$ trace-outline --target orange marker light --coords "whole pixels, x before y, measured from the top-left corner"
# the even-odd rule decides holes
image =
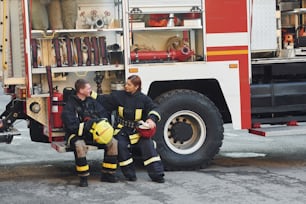
[[[138,68],[129,68],[129,73],[138,73]]]
[[[238,64],[229,64],[229,68],[232,68],[230,69],[234,68],[238,68]]]

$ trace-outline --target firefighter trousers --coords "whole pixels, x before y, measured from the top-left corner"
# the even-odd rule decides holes
[[[86,157],[88,149],[87,145],[86,144],[86,139],[83,139],[85,138],[73,135],[68,139],[68,144],[70,147],[74,152],[75,159],[76,171],[79,176],[88,176],[89,174],[89,166]],[[117,168],[118,146],[117,140],[113,138],[106,146],[105,144],[104,158],[102,164],[102,173],[108,173],[113,174],[115,173]]]
[[[145,138],[140,138],[136,144],[131,145],[130,143],[129,134],[121,130],[115,137],[118,141],[118,159],[119,165],[123,173],[126,178],[131,178],[136,177],[134,164],[132,154],[130,148],[131,146],[140,150],[141,158],[142,156],[143,163],[151,179],[159,178],[164,176],[164,169],[160,158],[154,146],[153,140]]]

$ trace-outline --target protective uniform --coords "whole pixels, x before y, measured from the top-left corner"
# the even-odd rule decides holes
[[[101,181],[116,182],[114,175],[117,167],[117,158],[118,152],[117,141],[113,137],[113,128],[108,122],[109,115],[101,104],[89,97],[82,101],[76,95],[72,95],[69,99],[64,107],[62,114],[62,118],[66,134],[67,145],[74,151],[76,167],[76,171],[81,178],[80,185],[82,185],[82,178],[89,176],[89,166],[86,159],[87,148],[86,144],[94,145],[105,149],[104,160],[102,163],[102,168]]]
[[[163,175],[164,177],[164,169],[160,158],[154,146],[153,140],[150,138],[141,137],[136,129],[137,122],[142,120],[145,121],[149,118],[153,120],[155,123],[160,120],[160,115],[157,110],[156,106],[150,98],[139,91],[133,94],[131,94],[125,91],[116,91],[108,95],[99,95],[97,99],[104,107],[110,111],[116,110],[116,126],[114,134],[116,139],[118,140],[118,156],[119,164],[125,177],[129,180],[134,181],[136,180],[135,170],[133,160],[130,149],[130,147],[135,147],[139,149],[145,166],[151,179],[157,182],[164,182]]]

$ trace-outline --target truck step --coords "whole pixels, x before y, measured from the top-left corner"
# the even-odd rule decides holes
[[[258,135],[263,136],[287,136],[302,135],[306,135],[306,123],[297,123],[293,125],[263,125],[260,127],[253,128],[249,129],[249,133]]]
[[[51,143],[51,147],[55,149],[57,152],[61,153],[73,151],[72,149],[71,149],[67,146],[65,141],[62,141],[58,142],[53,142]],[[91,145],[87,145],[88,151],[94,150],[98,150],[98,147],[96,146]]]

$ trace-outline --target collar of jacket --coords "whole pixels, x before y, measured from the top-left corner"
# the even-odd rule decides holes
[[[88,98],[90,97],[87,97],[83,100],[82,100],[76,95],[73,96],[73,97],[76,102],[79,103],[85,102],[87,99]]]
[[[125,91],[128,96],[136,96],[141,94],[141,91],[138,90],[134,93],[133,94]]]

